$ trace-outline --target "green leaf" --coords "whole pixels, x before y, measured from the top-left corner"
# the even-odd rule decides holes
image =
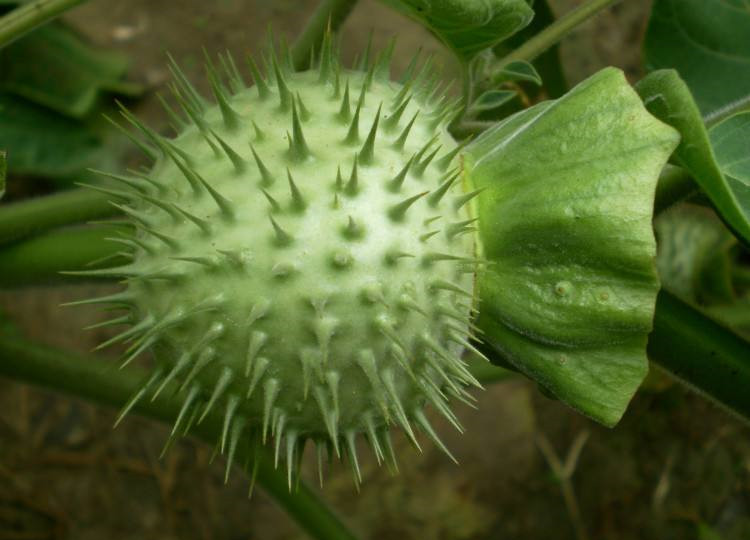
[[[0,51],[0,90],[17,95],[67,116],[79,118],[89,115],[96,106],[102,92],[112,92],[134,97],[143,91],[139,85],[120,81],[127,70],[128,60],[122,54],[92,47],[84,42],[75,32],[59,22],[54,22],[35,31]]]
[[[649,115],[619,69],[609,68],[595,74],[556,101],[543,102],[509,118],[483,134],[467,150],[465,165],[468,177],[484,191],[479,198],[480,235],[488,265],[478,282],[481,299],[479,325],[484,332],[482,338],[511,364],[540,383],[551,394],[595,420],[611,426],[618,421],[648,369],[645,352],[658,285],[654,266],[655,246],[651,223],[654,191],[659,172],[678,141],[678,134]]]
[[[750,112],[743,112],[730,117],[710,129],[709,136],[718,164],[725,175],[750,186]]]
[[[420,22],[457,54],[462,60],[467,60],[480,51],[496,44],[527,25],[533,17],[533,11],[525,0],[383,0],[388,4]]]
[[[490,90],[479,96],[469,107],[469,114],[477,114],[485,111],[489,111],[499,107],[505,104],[516,97],[516,92],[508,90]]]
[[[4,151],[0,151],[0,198],[1,200],[5,192],[6,180],[7,168],[6,155],[6,151],[2,150]]]
[[[64,178],[82,174],[88,168],[114,169],[119,149],[107,144],[107,137],[114,135],[111,131],[105,132],[106,126],[98,127],[70,119],[33,104],[25,100],[0,92],[0,146],[8,151],[7,168],[14,174],[22,174],[55,178]]]
[[[737,189],[740,182],[725,178],[718,164],[701,115],[688,87],[675,70],[659,70],[650,74],[635,86],[649,111],[662,120],[676,128],[682,136],[682,140],[673,158],[679,165],[688,170],[707,195],[727,225],[746,243],[750,243],[750,190]]]
[[[743,0],[655,0],[644,44],[644,53],[647,69],[676,68],[690,88],[703,115],[709,114],[750,95],[750,4]]]
[[[500,72],[495,77],[494,83],[512,82],[523,81],[530,82],[538,86],[542,84],[542,79],[532,64],[521,60],[511,62],[504,66]]]

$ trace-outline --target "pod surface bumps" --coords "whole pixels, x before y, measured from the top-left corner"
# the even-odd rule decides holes
[[[456,111],[431,85],[429,64],[402,84],[389,80],[388,50],[362,71],[339,66],[327,36],[315,69],[296,73],[273,52],[266,58],[267,76],[249,61],[255,85],[247,88],[230,57],[222,57],[222,75],[209,63],[208,72],[215,100],[200,97],[175,65],[174,93],[181,112],[168,109],[179,135],[166,139],[123,112],[139,133],[141,147],[156,160],[149,173],[115,178],[125,189],[112,192],[137,229],[136,237],[115,239],[131,248],[131,264],[103,271],[126,279],[126,291],[104,301],[127,308],[129,328],[105,344],[127,342],[124,364],[150,349],[156,354],[155,374],[135,399],[147,398],[176,385],[185,403],[173,430],[180,434],[211,412],[225,415],[220,451],[231,450],[241,436],[274,441],[277,458],[284,455],[292,478],[306,439],[347,455],[358,478],[355,438],[364,433],[378,460],[393,461],[387,429],[395,423],[415,442],[416,427],[444,449],[422,410],[427,403],[459,427],[448,405],[449,398],[469,399],[465,385],[478,385],[459,356],[469,341],[475,260],[471,194],[462,188],[459,148],[445,128]]]

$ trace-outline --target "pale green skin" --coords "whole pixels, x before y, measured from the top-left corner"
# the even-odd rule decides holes
[[[170,189],[162,197],[210,223],[210,235],[188,220],[176,221],[165,211],[145,202],[134,206],[148,215],[154,229],[178,241],[174,248],[144,232],[139,237],[155,250],[151,254],[139,249],[131,269],[137,273],[166,271],[183,275],[178,279],[133,279],[128,287],[136,296],[136,313],[142,318],[151,314],[165,326],[154,333],[158,361],[170,370],[183,352],[196,351],[188,368],[174,378],[182,382],[203,351],[208,362],[188,386],[198,383],[201,400],[208,402],[224,372],[231,380],[227,387],[221,386],[213,405],[224,410],[233,397],[239,398],[236,416],[260,426],[265,412],[271,428],[287,434],[317,437],[348,436],[398,421],[400,406],[408,418],[425,404],[424,383],[441,389],[446,380],[426,362],[428,358],[458,387],[467,382],[459,356],[463,346],[448,337],[468,334],[474,262],[451,260],[426,261],[424,255],[439,252],[472,259],[474,248],[473,231],[451,237],[445,230],[449,224],[469,219],[469,203],[456,210],[454,200],[463,193],[460,178],[434,207],[425,196],[414,203],[400,221],[389,216],[390,207],[420,192],[435,190],[444,174],[435,162],[455,147],[444,122],[430,126],[432,105],[425,105],[425,97],[416,93],[393,130],[383,128],[401,85],[375,77],[361,108],[358,143],[344,142],[350,124],[337,117],[342,97],[334,97],[334,80],[319,82],[317,71],[286,75],[291,92],[299,94],[310,115],[301,125],[311,155],[300,161],[290,155],[287,134],[292,132],[292,109],[281,110],[276,88],[263,100],[253,86],[231,97],[231,107],[241,116],[239,127],[228,130],[217,106],[208,107],[203,119],[247,164],[239,174],[225,154],[217,156],[193,124],[172,142],[189,156],[192,168],[233,205],[234,217],[226,217],[206,191],[197,196],[172,160],[161,158],[149,176]],[[360,151],[381,102],[383,106],[372,164],[359,164],[356,196],[336,189],[337,167],[348,182],[356,152]],[[425,155],[443,146],[420,178],[409,172],[400,190],[393,192],[386,185],[434,134],[439,139]],[[274,180],[266,189],[282,208],[275,211],[260,189],[264,184],[248,143],[252,143]],[[341,73],[341,89],[349,81],[353,113],[366,74],[354,71]],[[402,149],[393,148],[393,143],[416,111],[424,106]],[[287,178],[287,166],[305,200],[305,209],[295,207]],[[430,287],[434,280],[447,280],[465,290],[468,295]],[[375,358],[374,378],[369,378],[358,361],[363,355]],[[294,239],[288,244],[279,241],[268,215]],[[215,269],[172,257],[201,257],[215,260]],[[419,336],[427,336],[445,352],[441,357],[425,347]],[[350,215],[363,232],[358,236],[345,232]],[[247,351],[259,337],[266,336],[263,346],[253,355]],[[389,261],[387,255],[396,250],[413,255]],[[409,374],[396,357],[398,352],[414,375]],[[246,400],[254,375],[257,380],[251,396]],[[259,140],[250,120],[264,133]],[[438,233],[425,240],[419,236],[434,230]],[[257,365],[268,362],[260,376]]]

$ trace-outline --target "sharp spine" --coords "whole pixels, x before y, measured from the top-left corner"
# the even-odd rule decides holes
[[[479,188],[463,195],[456,197],[453,202],[453,206],[455,210],[459,210],[461,208],[470,201],[479,195],[486,188],[482,187],[484,188]]]
[[[218,379],[211,396],[198,420],[199,425],[204,420],[221,396],[227,389],[231,383],[234,375],[231,369],[224,367]]]
[[[383,123],[386,132],[389,133],[393,132],[397,127],[404,112],[409,104],[411,100],[412,96],[408,96],[391,114]]]
[[[255,61],[251,56],[247,56],[247,63],[256,87],[257,89],[259,100],[265,100],[271,95],[271,91],[266,80],[262,75]]]
[[[415,157],[414,154],[397,175],[387,184],[387,188],[394,193],[399,192],[414,161]]]
[[[374,160],[374,154],[375,142],[382,106],[382,102],[378,108],[372,126],[364,143],[359,153],[361,162],[366,165],[370,165]]]
[[[447,193],[453,185],[459,176],[459,171],[452,174],[448,173],[446,179],[440,184],[438,188],[431,193],[427,200],[429,205],[432,207],[436,207]]]
[[[426,169],[430,163],[434,158],[441,148],[439,147],[421,161],[414,166],[413,172],[414,176],[418,177],[422,177]]]
[[[430,192],[426,191],[413,196],[412,196],[393,206],[388,210],[389,217],[395,221],[399,221],[403,220],[409,208],[417,201],[428,194]]]
[[[252,143],[250,145],[253,156],[261,176],[261,185],[266,187],[271,186],[274,182],[273,176],[261,159]]]
[[[287,174],[290,191],[291,195],[292,205],[293,209],[297,211],[304,211],[308,204],[294,181],[290,170],[287,167]]]
[[[295,102],[293,100],[292,105],[292,135],[289,139],[289,149],[291,157],[295,161],[302,161],[306,159],[310,156],[310,150],[305,140]]]
[[[359,159],[357,153],[355,153],[351,173],[349,179],[346,184],[344,188],[344,193],[350,196],[356,196],[359,190],[358,169],[358,163]]]
[[[272,378],[266,380],[263,386],[263,390],[264,394],[263,399],[262,441],[265,443],[267,436],[269,424],[274,403],[280,390],[279,380]]]
[[[418,116],[420,111],[418,109],[402,131],[398,138],[394,141],[392,145],[394,149],[398,150],[402,150],[404,147],[409,134]]]
[[[211,133],[218,142],[226,155],[232,163],[237,174],[241,174],[247,170],[247,162],[222,138],[219,135],[212,131]]]
[[[275,240],[278,245],[290,245],[293,241],[293,237],[282,228],[280,226],[274,219],[271,215],[269,218],[273,227],[275,235]]]

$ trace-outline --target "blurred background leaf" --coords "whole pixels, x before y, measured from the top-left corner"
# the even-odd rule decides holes
[[[0,91],[18,96],[51,109],[65,116],[76,118],[86,118],[99,104],[99,98],[102,93],[109,92],[136,98],[143,90],[140,85],[123,81],[129,62],[124,55],[94,47],[84,42],[80,36],[61,22],[54,22],[36,30],[28,38],[18,40],[0,51]]]
[[[644,43],[644,55],[646,67],[649,71],[665,68],[676,68],[691,90],[702,114],[707,115],[738,101],[750,99],[750,4],[744,0],[655,0]]]
[[[122,54],[104,50],[89,43],[63,22],[53,21],[0,50],[0,147],[7,149],[7,168],[9,176],[43,177],[66,182],[89,178],[87,168],[114,169],[127,149],[124,138],[103,120],[103,113],[112,109],[111,93],[130,98],[139,97],[144,90],[140,85],[122,80],[128,68],[128,59]],[[11,10],[18,2],[0,0],[0,14]]]

